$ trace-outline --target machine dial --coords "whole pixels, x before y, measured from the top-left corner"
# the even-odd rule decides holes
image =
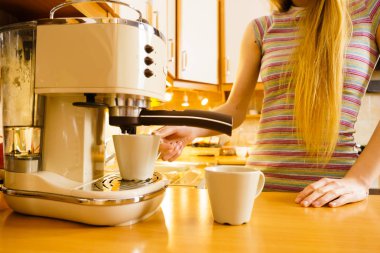
[[[144,60],[145,64],[149,66],[150,65],[155,62],[153,60],[153,59],[149,57],[145,57]]]
[[[154,51],[154,48],[150,45],[145,45],[144,50],[145,48],[145,50],[148,54]]]
[[[154,74],[152,70],[148,69],[145,69],[144,71],[144,75],[148,78],[152,76],[154,75],[152,74]]]

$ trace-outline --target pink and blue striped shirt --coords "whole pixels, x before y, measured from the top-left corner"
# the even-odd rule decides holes
[[[264,92],[263,107],[256,142],[248,160],[247,164],[262,170],[266,176],[266,190],[279,191],[300,191],[307,185],[324,177],[339,178],[343,177],[358,157],[357,151],[355,150],[354,129],[362,99],[377,61],[379,53],[375,37],[380,17],[380,0],[355,0],[350,3],[350,10],[353,27],[353,34],[346,55],[345,79],[343,86],[343,102],[338,143],[332,158],[325,166],[321,166],[315,159],[306,154],[304,146],[297,138],[293,122],[293,108],[292,99],[289,100],[287,87],[279,84],[279,79],[284,73],[284,65],[288,63],[292,50],[298,45],[297,38],[297,23],[302,15],[302,8],[294,7],[284,13],[275,12],[270,16],[265,16],[252,21],[253,28],[262,53],[260,76],[264,85]]]

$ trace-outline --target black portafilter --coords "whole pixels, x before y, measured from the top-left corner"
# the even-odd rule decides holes
[[[232,117],[228,115],[209,111],[195,110],[174,111],[158,110],[152,110],[142,109],[138,117],[128,116],[110,116],[109,121],[110,125],[116,126],[120,127],[123,133],[136,134],[136,126],[143,125],[163,125],[186,126],[205,128],[229,135],[232,135]]]

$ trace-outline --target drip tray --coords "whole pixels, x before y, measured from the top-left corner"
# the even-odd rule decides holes
[[[132,180],[123,180],[119,173],[115,173],[107,175],[89,184],[83,185],[77,188],[78,190],[105,191],[125,191],[139,188],[150,185],[162,180],[162,176],[160,173],[154,172],[153,178],[145,180],[138,181]]]

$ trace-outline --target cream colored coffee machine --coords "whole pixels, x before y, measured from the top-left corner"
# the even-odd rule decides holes
[[[120,127],[121,131],[135,134],[138,125],[188,125],[208,128],[230,134],[232,129],[231,117],[210,112],[194,111],[150,111],[151,100],[163,101],[165,89],[166,72],[165,42],[162,33],[142,20],[140,11],[137,20],[114,18],[54,18],[55,11],[68,5],[83,1],[71,1],[58,6],[51,11],[50,18],[11,25],[0,28],[2,98],[5,165],[5,178],[2,190],[9,206],[17,212],[33,215],[51,217],[98,225],[115,225],[135,223],[153,214],[159,207],[168,183],[157,171],[150,181],[132,182],[121,180],[118,171],[106,173],[105,136],[110,125]],[[117,1],[106,1],[126,5]]]

